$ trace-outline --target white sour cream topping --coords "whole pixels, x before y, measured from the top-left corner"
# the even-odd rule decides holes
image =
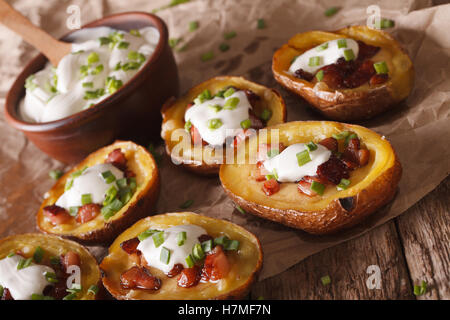
[[[94,203],[101,204],[105,198],[106,191],[113,185],[118,189],[119,189],[116,182],[112,182],[111,184],[107,184],[102,176],[102,172],[110,171],[115,176],[116,180],[120,179],[124,177],[124,173],[111,164],[104,163],[106,164],[98,164],[88,168],[79,176],[73,179],[73,183],[71,188],[63,193],[55,204],[68,210],[73,206],[81,206],[82,204],[81,199],[83,194],[91,194],[92,202]]]
[[[326,42],[305,52],[297,57],[296,57],[294,61],[289,68],[289,72],[293,74],[298,70],[301,69],[312,74],[314,74],[321,68],[327,65],[336,63],[339,58],[344,57],[344,51],[348,49],[352,49],[356,60],[358,55],[359,49],[358,43],[352,39],[346,38],[346,48],[338,48],[338,41],[339,39]],[[320,65],[316,66],[310,66],[309,63],[311,57],[320,57]],[[327,46],[327,48],[323,50],[320,50],[321,46]]]
[[[139,30],[139,35],[135,36],[127,32],[117,30],[107,27],[98,27],[79,30],[70,35],[69,40],[73,42],[72,47],[72,53],[65,56],[59,63],[56,69],[48,62],[44,69],[29,77],[25,97],[19,105],[19,111],[22,118],[29,122],[46,122],[61,119],[84,110],[106,98],[113,93],[114,89],[110,90],[106,83],[108,77],[113,77],[123,85],[133,77],[151,56],[158,44],[160,35],[157,29],[153,27],[146,27]],[[111,50],[109,44],[100,45],[100,37],[108,37],[115,32],[119,33],[122,37]],[[88,56],[94,52],[98,54],[99,60],[91,64],[87,75],[83,77],[80,68],[88,65]],[[136,62],[139,61],[139,65],[134,69],[123,68],[116,70],[119,61],[122,66],[128,62]],[[95,91],[102,88],[104,93],[85,99],[86,91]],[[129,53],[133,51],[142,54],[138,60],[134,59],[130,60]],[[96,74],[92,74],[93,70],[100,65],[104,68]],[[119,48],[119,42],[129,43],[125,49],[126,44]],[[83,87],[83,83],[90,83],[89,87]]]
[[[54,273],[53,269],[47,266],[34,264],[20,270],[17,270],[17,266],[22,257],[15,254],[14,256],[5,258],[0,261],[0,283],[4,288],[8,288],[14,300],[30,300],[32,294],[42,294],[45,287],[52,284],[46,280],[45,275],[46,272]]]
[[[164,231],[164,243],[157,248],[156,248],[152,237],[150,236],[138,245],[137,249],[141,251],[148,265],[161,270],[166,273],[173,269],[175,264],[181,264],[186,268],[190,267],[186,264],[186,259],[192,252],[194,245],[199,243],[198,238],[200,236],[207,233],[205,229],[196,225],[180,225],[161,230]],[[164,247],[170,250],[170,259],[168,264],[163,263],[160,259],[161,249]],[[186,234],[186,240],[182,246],[178,246],[177,237],[179,233],[184,231]]]
[[[196,104],[187,110],[185,114],[185,122],[190,121],[197,128],[202,139],[212,145],[217,146],[223,145],[226,141],[226,138],[235,136],[242,130],[241,125],[242,121],[249,119],[249,112],[251,106],[244,91],[240,90],[235,92],[230,96],[226,98],[216,97],[210,100],[207,100],[200,104]],[[238,98],[239,102],[233,110],[224,109],[224,108],[217,112],[208,106],[218,105],[222,107],[225,105],[226,101],[234,97]],[[212,119],[219,119],[222,121],[222,125],[216,129],[210,129],[208,126],[208,120]]]
[[[283,182],[296,182],[300,180],[305,176],[315,176],[317,171],[317,167],[327,161],[331,155],[331,151],[319,144],[317,144],[317,149],[309,153],[310,155],[311,161],[301,166],[299,166],[296,154],[307,149],[306,144],[298,143],[289,146],[279,154],[274,157],[263,162],[264,168],[271,172],[275,170],[278,176],[278,181]]]

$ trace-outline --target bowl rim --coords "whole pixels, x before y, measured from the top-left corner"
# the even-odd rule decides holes
[[[54,121],[33,123],[22,120],[18,111],[18,107],[22,97],[14,104],[12,102],[13,97],[12,90],[19,86],[24,86],[23,81],[19,81],[24,75],[25,71],[34,65],[40,60],[47,62],[48,60],[41,52],[29,61],[18,75],[8,91],[5,102],[5,112],[6,120],[14,127],[22,131],[29,132],[49,132],[58,130],[85,122],[90,118],[94,117],[121,98],[135,90],[137,85],[141,84],[145,80],[147,72],[156,64],[168,45],[168,31],[165,22],[159,17],[153,14],[141,11],[129,11],[110,15],[97,19],[85,24],[78,29],[69,31],[59,38],[62,39],[79,30],[88,28],[104,26],[111,19],[130,16],[130,18],[138,16],[147,20],[158,30],[160,35],[158,43],[153,53],[140,70],[118,90],[103,100],[91,107],[71,115]]]

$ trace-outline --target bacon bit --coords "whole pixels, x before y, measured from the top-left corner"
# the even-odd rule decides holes
[[[364,41],[357,40],[359,48],[358,53],[358,59],[363,60],[363,61],[367,59],[372,58],[380,49],[380,47],[369,45],[363,42]]]
[[[257,102],[261,100],[260,96],[253,92],[252,90],[248,89],[243,91],[245,93],[250,104],[255,109]]]
[[[354,163],[358,165],[359,165],[359,158],[358,151],[360,148],[360,143],[359,139],[355,138],[350,140],[347,147],[346,148],[343,153],[343,159]]]
[[[350,175],[349,171],[346,165],[339,159],[333,155],[329,159],[329,160],[322,164],[318,166],[317,171],[317,175],[322,179],[336,185],[339,184],[342,178],[348,179]]]
[[[14,300],[14,299],[11,294],[8,288],[4,288],[3,293],[3,294],[0,300]]]
[[[294,74],[297,78],[302,79],[307,81],[311,81],[312,80],[314,76],[310,73],[301,69],[299,69],[295,71]]]
[[[65,270],[69,269],[67,268],[73,265],[76,266],[81,266],[81,261],[79,256],[76,252],[70,251],[68,251],[65,255],[61,255],[60,259],[61,263]]]
[[[161,280],[155,276],[151,275],[147,269],[135,266],[121,274],[120,279],[120,283],[123,289],[139,289],[156,290],[160,289],[161,285]]]
[[[43,208],[43,214],[48,218],[49,218],[52,223],[52,224],[56,225],[65,224],[70,222],[72,218],[66,209],[53,204],[54,205],[47,206]]]
[[[230,264],[227,257],[222,248],[222,246],[218,245],[215,248],[207,254],[203,268],[201,277],[203,282],[208,280],[215,281],[219,280],[227,276],[230,270]]]
[[[385,83],[389,78],[388,74],[374,74],[370,79],[370,85],[373,86]]]
[[[109,153],[105,162],[106,163],[110,163],[119,169],[123,171],[126,170],[127,161],[125,155],[121,150],[122,149],[118,148],[113,150],[113,151]]]
[[[177,280],[177,283],[179,287],[188,288],[192,287],[198,284],[201,278],[201,270],[198,266],[194,266],[191,268],[185,268],[182,270],[180,275]]]
[[[127,169],[125,172],[125,177],[128,178],[136,177],[136,174],[131,170]]]
[[[343,88],[343,77],[342,73],[344,73],[342,70],[337,67],[337,64],[332,64],[323,67],[323,68],[319,69],[324,71],[323,75],[322,82],[326,83],[328,87],[334,89],[338,89]]]
[[[358,152],[359,161],[359,165],[361,166],[365,166],[368,162],[370,157],[370,151],[366,149],[360,149]]]
[[[332,137],[328,137],[330,138],[326,138],[320,141],[319,144],[320,144],[328,149],[328,150],[336,152],[337,150],[338,152],[338,141],[334,138]]]
[[[340,160],[346,165],[349,170],[352,170],[358,168],[358,164],[348,160],[344,159]]]
[[[344,83],[345,87],[350,88],[355,88],[367,83],[376,72],[373,66],[373,61],[369,60],[367,60],[360,64],[359,66],[352,74],[344,79]]]
[[[263,192],[268,196],[270,196],[276,193],[280,190],[280,185],[277,181],[276,179],[271,179],[265,181],[262,188]]]
[[[167,273],[167,276],[170,278],[174,277],[181,273],[183,271],[184,267],[182,264],[175,264],[173,268]]]
[[[83,205],[83,206],[79,208],[78,213],[76,219],[77,222],[81,223],[85,223],[94,219],[101,211],[101,206],[98,204],[91,203],[89,204]]]
[[[197,128],[193,125],[191,125],[190,133],[191,135],[192,143],[195,145],[207,145],[208,143],[202,139],[202,138]]]
[[[267,180],[266,179],[266,175],[270,174],[270,172],[263,166],[263,162],[261,161],[260,160],[257,164],[255,169],[251,172],[251,176],[257,181],[259,182]]]
[[[207,234],[204,234],[198,237],[198,241],[201,243],[209,240],[213,240],[214,238],[211,236]]]
[[[128,254],[133,254],[138,252],[137,248],[140,242],[138,238],[136,237],[125,241],[120,244],[121,249],[125,251]]]
[[[249,117],[251,121],[251,128],[258,130],[264,128],[266,124],[265,123],[265,122],[256,115],[253,110],[249,110]]]
[[[57,283],[48,286],[44,289],[43,294],[47,296],[50,296],[57,300],[61,300],[68,294],[67,291],[67,281],[68,275],[69,274],[56,271],[56,274],[58,281]]]

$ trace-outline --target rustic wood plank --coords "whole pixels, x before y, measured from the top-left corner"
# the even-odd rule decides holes
[[[436,189],[398,218],[396,222],[399,230],[399,235],[404,247],[404,252],[411,278],[414,284],[420,284],[422,280],[427,281],[429,289],[425,295],[417,297],[419,299],[450,299],[450,204],[449,200],[450,196],[450,177],[447,177]]]
[[[258,283],[254,287],[251,294],[252,300],[262,296],[266,299],[414,299],[406,265],[394,222],[390,221],[360,237],[323,251],[308,258],[281,274]],[[381,272],[381,289],[368,289],[366,282],[370,275],[366,272],[369,265],[378,265]],[[331,284],[324,286],[321,281],[321,277],[328,274],[331,278]]]

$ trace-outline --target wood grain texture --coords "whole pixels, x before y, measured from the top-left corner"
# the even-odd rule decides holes
[[[266,299],[409,299],[413,298],[412,290],[409,277],[394,222],[391,221],[360,237],[323,251],[308,258],[281,274],[258,283],[254,287],[251,294],[252,300],[262,296]],[[366,273],[369,265],[378,265],[381,272],[381,289],[368,289],[366,282],[370,275]],[[324,286],[321,281],[321,276],[329,275],[331,279],[331,284]]]
[[[411,279],[414,284],[419,285],[424,279],[428,284],[428,291],[425,295],[417,297],[417,299],[450,299],[450,185],[450,177],[447,177],[436,189],[398,218],[396,222],[403,247]]]

